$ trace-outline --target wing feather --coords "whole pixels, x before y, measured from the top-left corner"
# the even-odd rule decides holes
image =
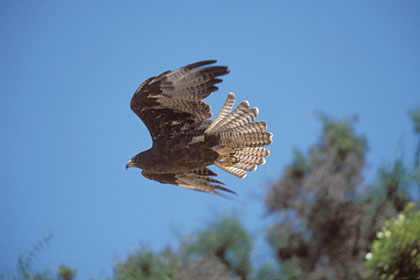
[[[217,173],[214,172],[207,168],[200,168],[202,169],[191,170],[190,172],[180,173],[159,174],[146,171],[142,170],[142,175],[147,178],[153,180],[160,182],[160,183],[177,185],[188,189],[205,192],[220,195],[222,194],[217,191],[219,190],[231,193],[236,194],[235,192],[222,186],[224,183],[208,176],[217,176]]]
[[[180,127],[193,129],[199,127],[205,121],[211,117],[210,106],[204,102],[202,100],[218,89],[215,85],[223,81],[217,77],[230,73],[226,66],[206,66],[216,62],[216,60],[207,60],[187,65],[176,70],[164,72],[158,76],[150,78],[141,84],[134,94],[130,103],[130,107],[135,114],[143,121],[149,131],[154,142],[162,142],[169,137],[176,135]]]

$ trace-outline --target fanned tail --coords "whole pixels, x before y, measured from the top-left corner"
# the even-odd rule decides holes
[[[215,165],[227,172],[240,178],[246,178],[246,171],[253,171],[257,169],[257,165],[265,164],[265,158],[270,154],[269,150],[261,147],[272,143],[272,134],[265,131],[267,127],[266,123],[261,121],[254,122],[259,113],[258,108],[249,108],[249,104],[247,101],[241,102],[231,113],[235,100],[235,94],[229,93],[225,103],[220,112],[204,133],[211,135],[217,135],[219,140],[218,146],[212,148],[220,155],[215,162]]]

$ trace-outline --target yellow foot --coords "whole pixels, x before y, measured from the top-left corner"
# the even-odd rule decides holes
[[[223,156],[218,158],[217,161],[218,164],[224,167],[229,167],[233,166],[239,162],[239,159],[237,157],[233,156]]]
[[[225,157],[234,155],[236,151],[236,149],[235,148],[227,147],[221,147],[215,146],[211,148],[220,155]]]

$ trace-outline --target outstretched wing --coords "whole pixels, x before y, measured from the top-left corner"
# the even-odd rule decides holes
[[[217,77],[229,73],[227,67],[223,66],[214,66],[202,67],[216,62],[216,60],[208,60],[195,63],[182,67],[174,71],[167,71],[156,77],[150,78],[141,84],[133,96],[131,100],[130,106],[133,112],[144,122],[150,133],[154,143],[164,141],[170,137],[176,135],[181,130],[198,128],[211,117],[210,106],[201,101],[219,88],[214,85],[223,81]]]
[[[160,182],[160,183],[177,185],[188,189],[200,191],[219,195],[222,194],[216,191],[220,190],[236,194],[236,193],[222,186],[225,184],[209,176],[217,176],[218,174],[214,172],[207,168],[202,168],[183,173],[177,173],[159,174],[153,173],[146,171],[142,171],[142,175],[147,178],[153,180]]]

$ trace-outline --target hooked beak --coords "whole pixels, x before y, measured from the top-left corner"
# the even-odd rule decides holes
[[[131,167],[134,167],[134,165],[132,161],[130,159],[126,165],[126,170]]]

